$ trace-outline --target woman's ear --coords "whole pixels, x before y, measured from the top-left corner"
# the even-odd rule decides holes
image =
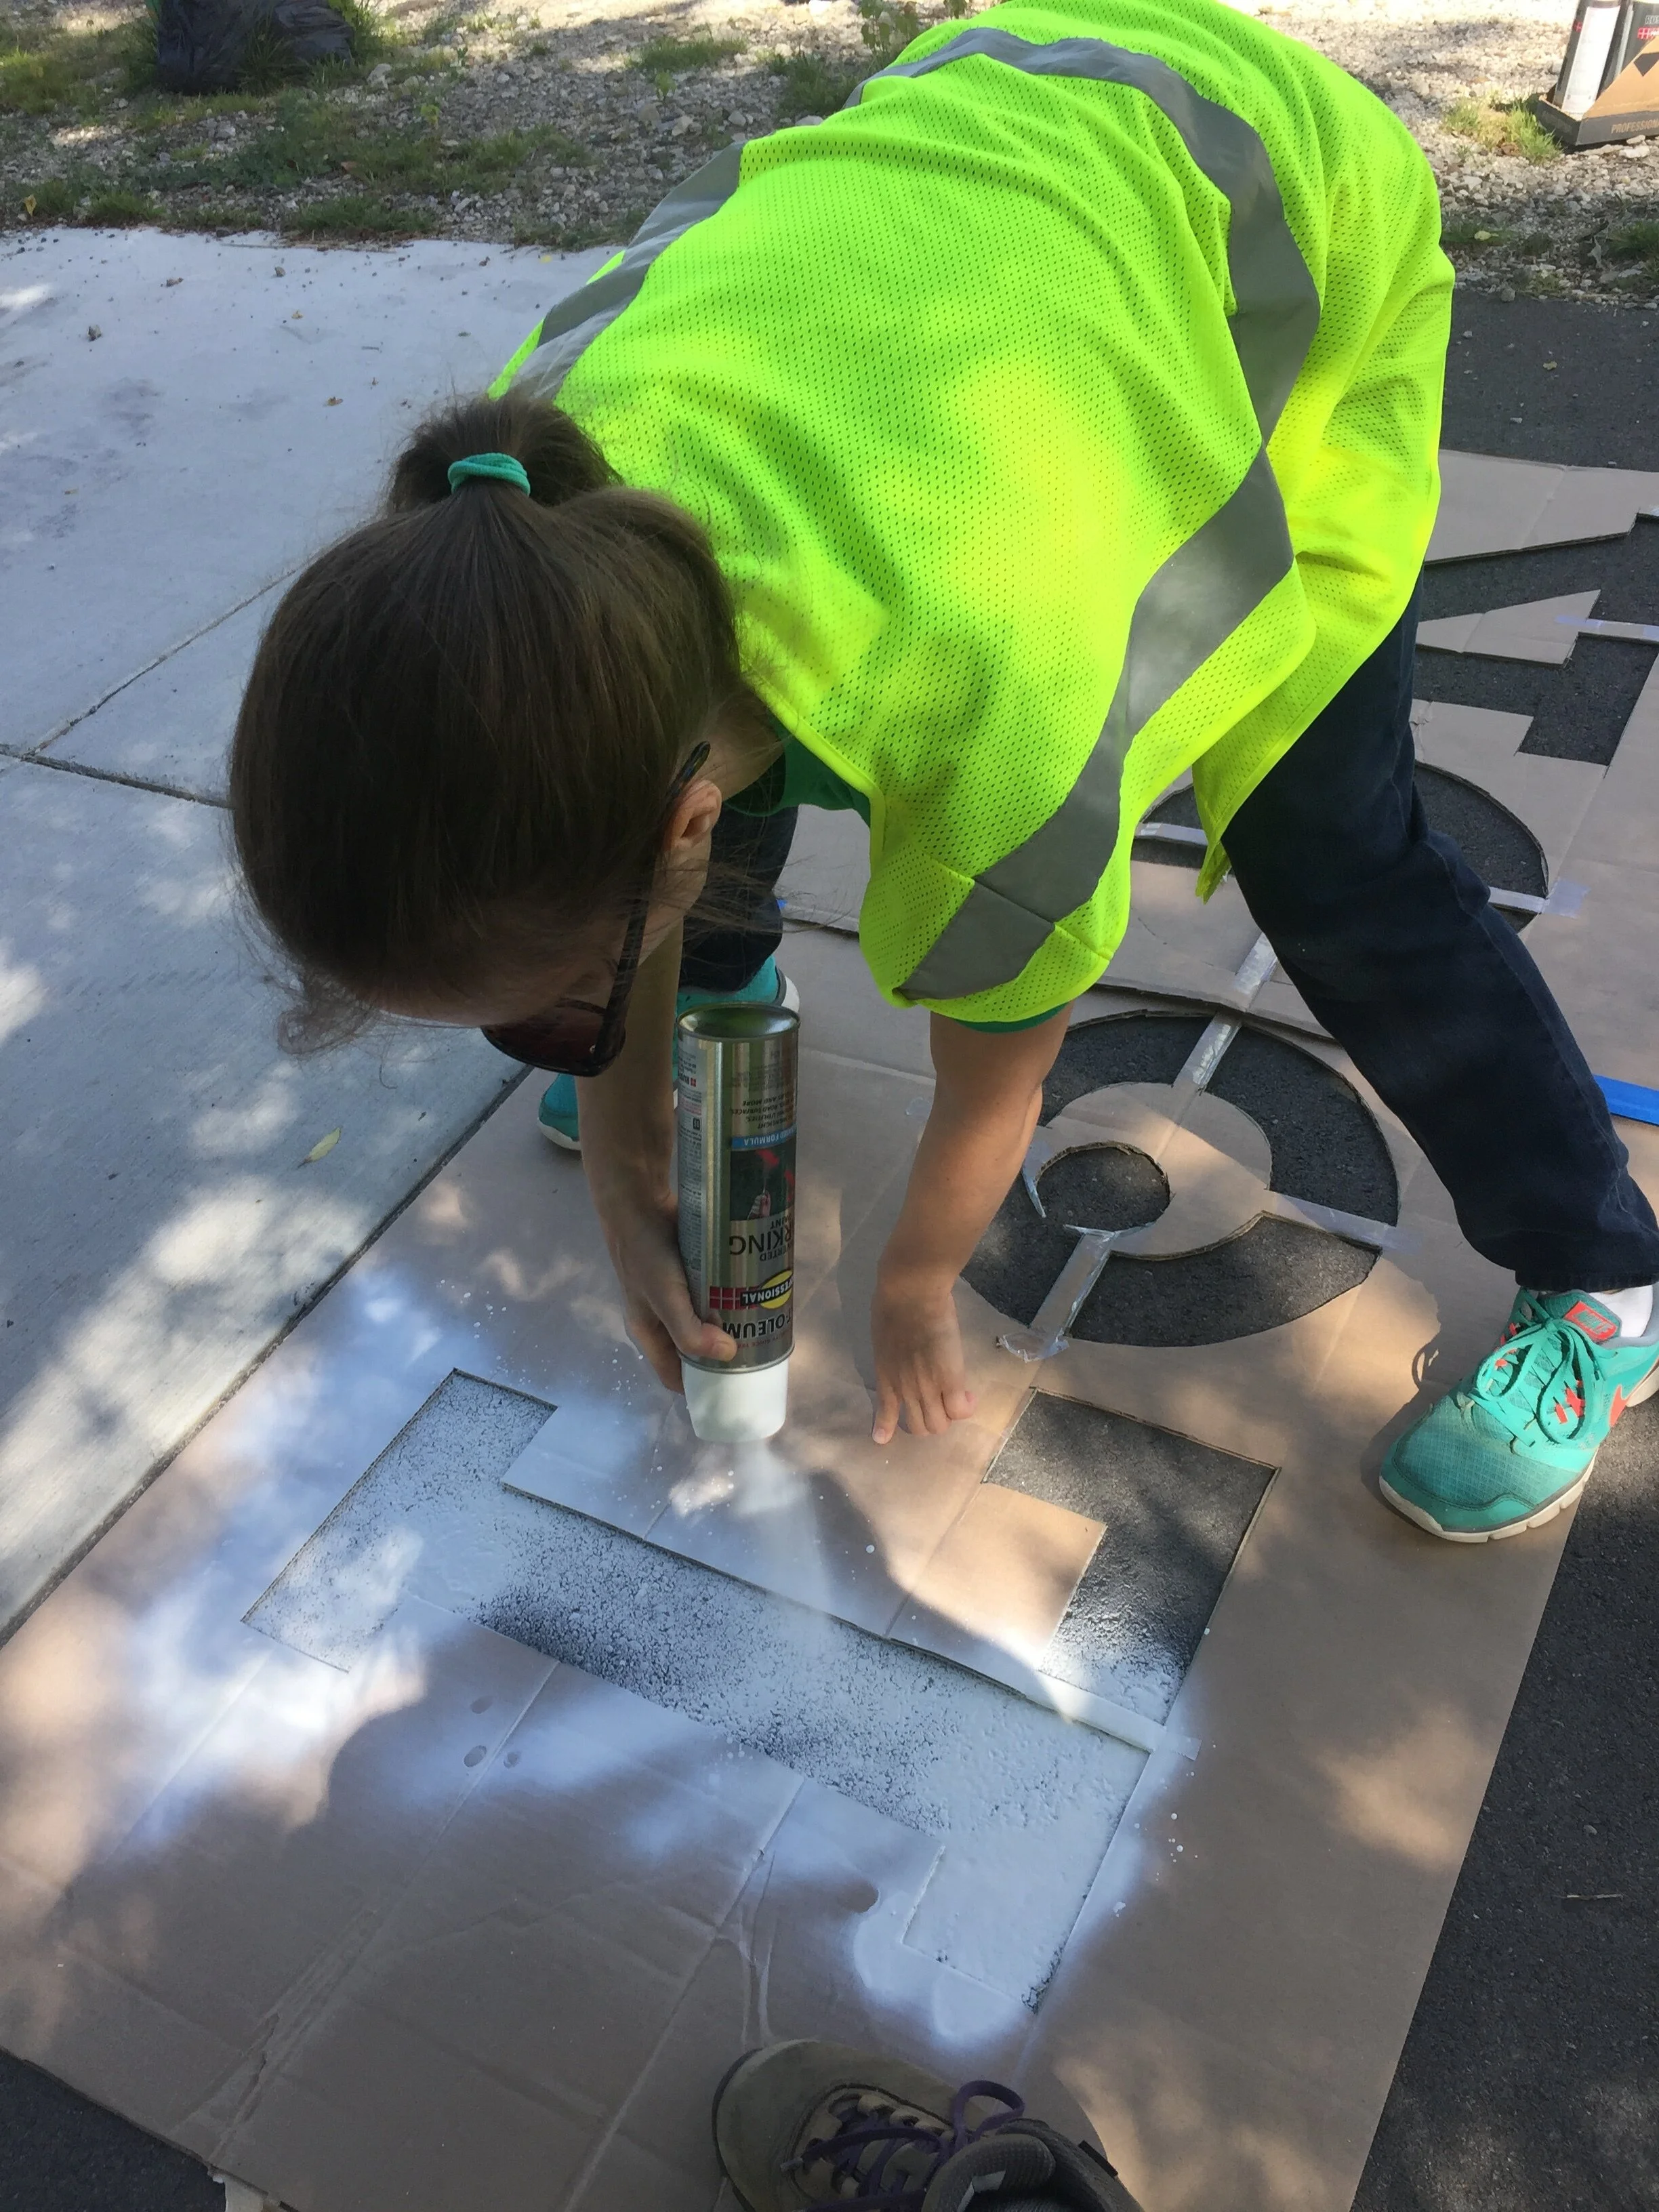
[[[663,855],[667,861],[689,857],[690,850],[711,838],[723,804],[719,786],[705,775],[699,775],[686,787],[678,799],[663,840]]]

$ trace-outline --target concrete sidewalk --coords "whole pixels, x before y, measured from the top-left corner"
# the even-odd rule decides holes
[[[295,251],[270,241],[61,230],[0,252],[0,1076],[9,1125],[0,1159],[0,1630],[33,1601],[514,1082],[513,1069],[474,1036],[404,1030],[307,1065],[283,1058],[273,1038],[279,1000],[260,946],[236,910],[226,849],[222,760],[248,660],[284,576],[370,506],[400,441],[428,404],[483,386],[545,307],[601,260],[430,241],[390,252]],[[306,1154],[337,1128],[338,1144],[312,1164]]]

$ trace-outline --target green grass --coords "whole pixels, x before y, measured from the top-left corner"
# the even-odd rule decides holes
[[[178,183],[221,182],[235,189],[259,191],[289,189],[329,176],[343,175],[356,185],[417,195],[492,191],[543,165],[574,165],[587,158],[578,144],[551,126],[504,131],[457,146],[447,146],[434,127],[387,129],[368,114],[295,90],[278,96],[273,126],[220,162],[173,175]]]
[[[191,96],[156,94],[121,118],[125,135],[139,139],[161,137],[185,125],[196,124],[216,116],[245,112],[256,118],[269,111],[273,103],[265,98],[239,92]]]
[[[421,132],[366,132],[358,125],[354,112],[293,89],[280,94],[275,103],[273,125],[247,145],[238,148],[219,166],[218,174],[228,185],[256,190],[289,188],[336,172],[370,144],[376,145],[395,161],[404,147],[427,148],[427,134]]]
[[[1500,100],[1491,97],[1460,100],[1447,112],[1443,125],[1451,134],[1469,139],[1490,151],[1508,153],[1535,164],[1549,163],[1561,157],[1562,144],[1537,118],[1535,94],[1524,99]]]
[[[19,208],[27,220],[44,222],[62,220],[73,214],[78,197],[74,186],[67,179],[48,178],[25,187],[18,198]],[[27,204],[32,199],[34,204],[32,210]]]
[[[162,210],[148,197],[129,190],[107,190],[96,193],[77,209],[72,219],[80,226],[94,228],[122,228],[160,222]]]
[[[112,187],[84,167],[28,186],[20,197],[18,210],[34,222],[64,222],[88,228],[124,228],[143,224],[160,224],[167,221],[167,210],[152,197],[128,188]],[[27,214],[27,202],[32,198],[35,204],[32,217]]]
[[[155,92],[155,18],[148,6],[140,6],[119,23],[73,30],[44,23],[11,27],[9,47],[0,47],[0,112],[43,117],[71,113],[87,120],[101,115],[116,97]],[[318,86],[351,80],[374,62],[399,50],[399,41],[368,0],[332,0],[351,32],[352,59],[349,64],[326,64],[309,72],[298,71],[268,32],[255,32],[239,88],[229,94],[163,99],[168,110],[213,112],[228,100],[236,106],[303,76]]]
[[[365,0],[329,0],[337,14],[345,21],[350,33],[353,63],[361,70],[384,58],[390,58],[403,43],[375,7]]]
[[[356,151],[337,164],[355,180],[415,194],[445,194],[457,191],[483,193],[498,190],[533,169],[540,161],[568,166],[582,158],[580,149],[555,129],[508,130],[447,151],[428,131],[365,136]]]
[[[630,66],[647,73],[660,71],[677,73],[708,69],[744,52],[746,45],[741,38],[702,36],[685,40],[665,35],[649,41],[634,54]]]
[[[548,157],[551,166],[573,166],[586,158],[577,143],[550,125],[523,130],[514,129],[472,142],[453,158],[453,167],[461,189],[487,190],[502,184],[531,167],[539,155]]]
[[[307,203],[283,216],[281,227],[284,235],[300,239],[364,239],[419,234],[425,227],[420,216],[413,210],[394,207],[380,197],[355,193]]]
[[[406,49],[400,52],[393,64],[393,82],[401,83],[413,77],[450,75],[457,67],[455,58],[447,52],[435,52],[421,49]]]
[[[146,43],[153,67],[154,32],[147,9],[124,22],[90,30],[68,30],[38,25],[11,28],[9,48],[0,49],[0,112],[34,116],[74,113],[87,117],[100,112],[106,101],[131,89],[134,72],[142,69]]]

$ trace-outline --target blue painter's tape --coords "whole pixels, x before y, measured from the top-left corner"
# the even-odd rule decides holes
[[[1659,1125],[1659,1090],[1599,1076],[1596,1080],[1603,1092],[1611,1113],[1620,1117]]]

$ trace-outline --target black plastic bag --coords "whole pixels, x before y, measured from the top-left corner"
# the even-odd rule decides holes
[[[222,92],[236,88],[252,43],[274,50],[297,73],[323,60],[349,61],[352,52],[350,27],[325,0],[156,0],[156,77],[162,88],[175,93]]]

